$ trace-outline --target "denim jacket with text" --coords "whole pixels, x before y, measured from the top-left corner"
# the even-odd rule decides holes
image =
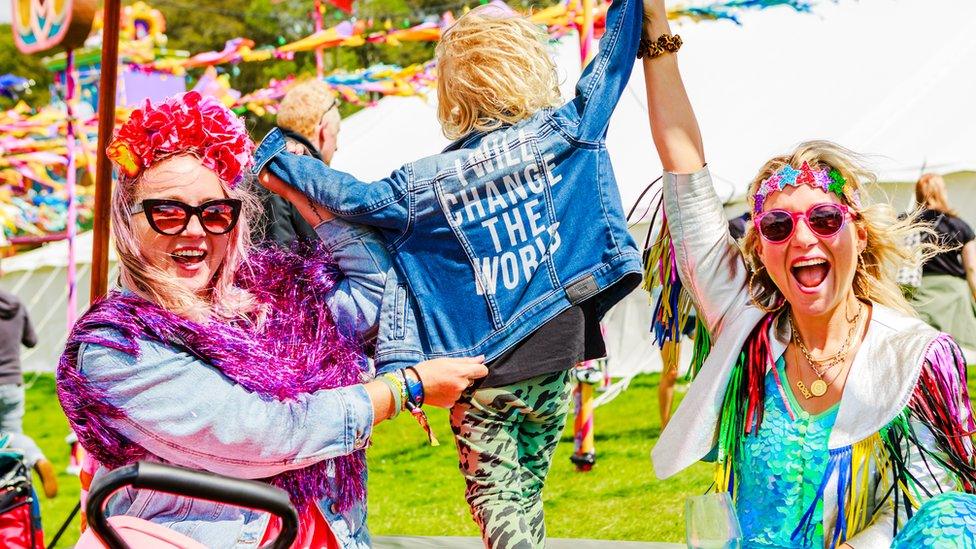
[[[572,305],[591,300],[598,317],[640,283],[642,261],[627,226],[605,142],[610,116],[629,78],[641,33],[642,7],[640,0],[616,0],[610,7],[600,51],[579,79],[575,98],[559,108],[545,109],[522,121],[490,132],[475,132],[451,144],[443,153],[407,164],[383,180],[366,183],[311,158],[286,153],[284,137],[275,129],[267,135],[256,152],[255,173],[267,169],[342,219],[376,228],[394,264],[383,299],[376,359],[380,371],[424,358],[484,355],[490,361]]]

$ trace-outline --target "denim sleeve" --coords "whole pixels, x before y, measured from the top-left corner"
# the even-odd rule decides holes
[[[613,0],[606,16],[606,31],[599,43],[599,51],[594,59],[587,65],[576,86],[576,97],[562,109],[570,109],[579,120],[577,128],[569,131],[580,141],[596,142],[604,139],[611,115],[627,84],[634,66],[638,46],[642,31],[643,5],[641,0]]]
[[[362,337],[368,340],[376,336],[379,313],[391,264],[389,255],[381,238],[374,229],[337,218],[318,225],[315,229],[325,247],[331,254],[343,276],[333,288],[329,305],[339,330],[348,337]]]
[[[304,467],[326,459],[347,454],[365,447],[372,430],[373,412],[371,401],[362,384],[302,395],[294,400],[281,401],[248,391],[210,365],[189,354],[161,344],[139,340],[139,358],[104,346],[86,343],[80,351],[80,371],[97,389],[106,394],[108,403],[124,411],[124,417],[111,420],[120,433],[156,456],[180,466],[198,468],[240,478],[261,478]]]
[[[337,216],[354,222],[399,231],[405,230],[408,219],[407,174],[405,169],[401,168],[386,178],[371,183],[361,181],[351,175],[331,168],[322,162],[310,156],[293,154],[284,149],[284,138],[276,127],[264,138],[255,155],[256,161],[252,171],[259,174],[264,168]]]

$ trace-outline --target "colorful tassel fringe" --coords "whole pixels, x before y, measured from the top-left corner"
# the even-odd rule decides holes
[[[962,353],[950,337],[944,334],[930,343],[925,363],[908,406],[881,431],[851,446],[832,450],[815,498],[791,534],[794,540],[809,539],[818,526],[814,520],[832,477],[837,479],[837,520],[830,538],[830,548],[836,548],[868,525],[882,505],[892,505],[896,517],[905,516],[910,518],[923,501],[937,495],[912,473],[911,460],[922,459],[925,472],[941,467],[955,479],[954,485],[937,487],[939,492],[958,490],[973,493],[976,486],[976,457],[974,453],[973,436],[976,426],[969,404],[965,363]],[[719,489],[735,494],[738,455],[746,436],[757,432],[762,423],[764,390],[763,377],[771,360],[768,333],[773,317],[770,313],[762,320],[750,336],[732,371],[723,401],[718,440],[718,458],[715,481]],[[922,424],[935,438],[936,448],[931,448],[922,442],[915,430],[915,424]],[[869,506],[869,488],[874,477],[879,480],[873,494],[881,495]],[[895,535],[900,526],[896,520]]]
[[[658,346],[662,348],[667,341],[680,342],[682,331],[689,321],[693,308],[693,304],[689,294],[684,289],[678,273],[673,244],[666,217],[661,211],[662,223],[660,232],[654,244],[645,250],[644,264],[645,270],[644,289],[651,293],[660,285],[661,293],[654,306],[652,317],[652,331]],[[696,316],[695,343],[692,364],[685,379],[694,379],[700,369],[711,348],[711,340],[706,328],[700,317]]]

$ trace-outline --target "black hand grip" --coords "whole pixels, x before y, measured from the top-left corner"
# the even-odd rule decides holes
[[[264,546],[273,549],[288,549],[298,534],[298,514],[285,491],[262,482],[230,478],[212,473],[185,469],[157,463],[141,461],[134,464],[116,469],[97,479],[91,485],[86,506],[87,520],[95,535],[111,549],[130,549],[103,516],[105,503],[112,494],[127,485],[137,489],[148,489],[247,508],[266,511],[279,517],[282,521],[281,531],[273,543]]]

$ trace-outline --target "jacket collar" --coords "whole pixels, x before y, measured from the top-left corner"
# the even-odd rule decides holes
[[[874,303],[865,338],[858,350],[848,376],[835,422],[828,443],[830,449],[842,448],[858,442],[879,431],[905,408],[917,382],[928,348],[939,332],[919,320]],[[733,364],[750,333],[764,315],[757,309],[750,306],[741,312],[736,323],[726,325],[723,332],[716,341],[698,376],[652,451],[655,470],[659,478],[666,478],[705,458],[715,446],[722,402]],[[771,336],[772,356],[782,357],[790,338],[789,324],[781,320],[774,323]]]

